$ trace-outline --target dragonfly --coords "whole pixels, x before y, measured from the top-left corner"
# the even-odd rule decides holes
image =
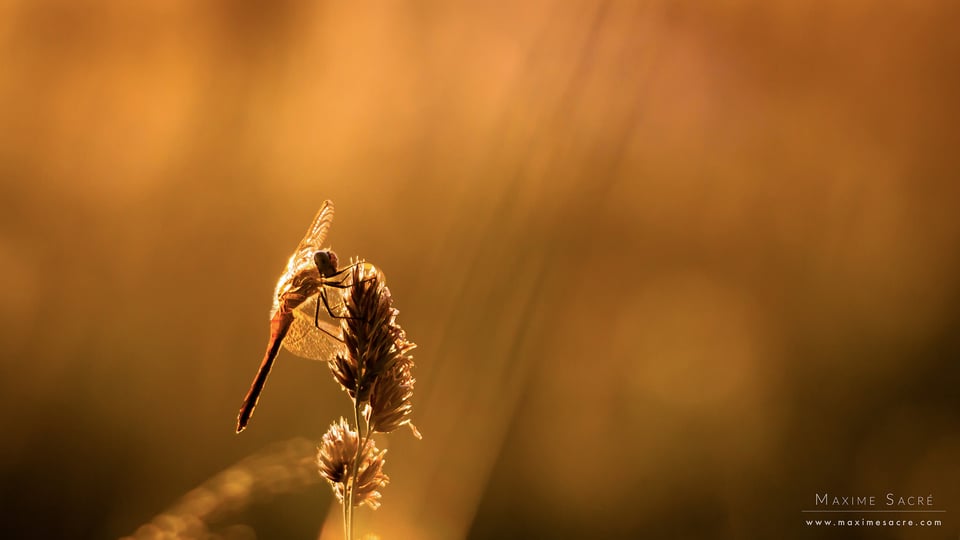
[[[306,233],[289,259],[285,269],[276,286],[270,318],[270,334],[265,355],[239,412],[236,431],[240,433],[246,427],[250,420],[270,372],[282,346],[295,355],[313,360],[326,361],[345,351],[340,328],[320,318],[321,302],[325,313],[335,317],[326,294],[326,286],[345,287],[344,277],[349,269],[338,270],[338,258],[334,251],[322,247],[332,223],[334,212],[333,202],[327,200],[322,205]]]

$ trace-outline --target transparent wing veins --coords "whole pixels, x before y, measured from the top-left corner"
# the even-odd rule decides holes
[[[294,311],[294,319],[288,333],[283,342],[284,347],[291,353],[304,358],[321,361],[329,361],[336,353],[345,351],[345,347],[342,341],[332,336],[342,336],[340,328],[322,319],[315,321],[318,298],[313,296]],[[321,317],[326,312],[322,305],[320,309]],[[319,325],[321,329],[315,327],[315,323]]]
[[[303,272],[313,272],[318,274],[313,257],[315,252],[321,250],[333,221],[334,213],[333,201],[325,200],[304,236],[291,256],[277,283],[274,296],[274,313],[278,306],[276,302],[279,296],[292,282],[295,276]]]

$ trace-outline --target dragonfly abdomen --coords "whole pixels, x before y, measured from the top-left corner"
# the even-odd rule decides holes
[[[251,418],[274,362],[280,350],[283,341],[294,319],[292,309],[287,308],[285,301],[271,321],[271,334],[267,349],[263,360],[252,384],[243,402],[238,416],[237,433],[241,432],[246,426]]]

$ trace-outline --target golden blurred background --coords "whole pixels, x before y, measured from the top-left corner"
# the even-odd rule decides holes
[[[3,355],[0,465],[4,535],[26,538],[340,538],[339,509],[309,463],[321,433],[350,407],[324,365],[282,353],[249,430],[234,435],[235,415],[266,345],[272,286],[322,200],[334,199],[338,212],[328,241],[343,259],[360,255],[384,269],[407,335],[418,344],[414,418],[425,439],[398,432],[379,442],[389,447],[382,509],[359,512],[359,531],[387,538],[811,538],[825,534],[802,523],[816,495],[933,494],[943,527],[827,530],[845,538],[955,538],[960,530],[960,345],[957,338],[960,256],[960,31],[960,4],[934,1],[663,1],[393,2],[10,0],[0,3],[0,317]]]

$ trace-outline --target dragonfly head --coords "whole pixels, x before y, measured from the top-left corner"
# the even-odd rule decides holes
[[[338,259],[336,254],[331,250],[322,250],[316,252],[314,256],[315,263],[322,277],[330,277],[336,274],[338,270]]]

